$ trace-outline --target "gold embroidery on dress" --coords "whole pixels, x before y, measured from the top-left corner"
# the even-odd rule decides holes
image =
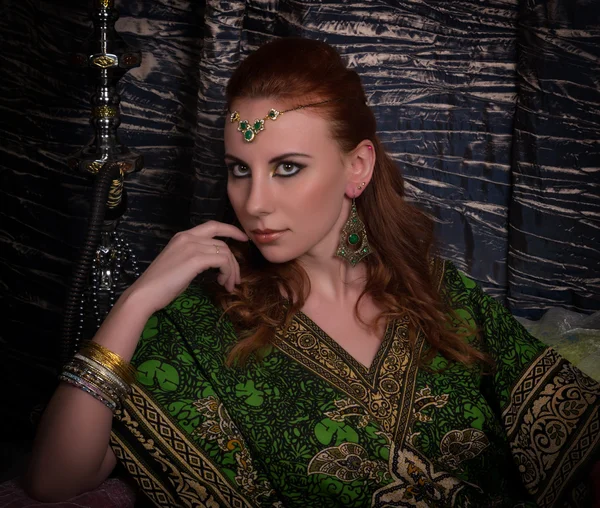
[[[474,458],[483,452],[483,450],[489,446],[489,440],[483,431],[473,428],[469,428],[462,430],[454,430],[450,431],[444,435],[440,442],[440,450],[442,454],[440,462],[446,465],[451,469],[458,469],[463,462]]]
[[[352,368],[349,362],[330,347],[326,340],[318,340],[318,335],[323,335],[322,331],[301,316],[296,316],[289,328],[285,338],[277,337],[276,342],[277,347],[304,365],[310,370],[343,391],[355,401],[363,406],[373,418],[379,422],[386,433],[394,434],[398,413],[398,402],[404,385],[403,381],[412,362],[408,334],[408,317],[395,323],[389,332],[394,334],[393,338],[387,338],[387,349],[373,380],[366,379],[360,372]]]
[[[192,403],[196,408],[206,419],[194,432],[194,434],[211,441],[216,440],[221,450],[227,452],[236,449],[240,450],[236,453],[237,473],[235,480],[246,493],[255,502],[261,497],[269,497],[275,492],[266,480],[258,484],[258,474],[254,467],[252,458],[238,429],[221,402],[213,396],[210,396]]]
[[[389,480],[388,467],[384,461],[378,461],[370,460],[367,451],[361,446],[357,444],[346,442],[338,446],[326,448],[315,455],[311,460],[308,466],[308,474],[323,474],[329,476],[333,476],[344,482],[350,482],[358,480],[375,480],[378,482]]]
[[[128,472],[137,483],[143,487],[145,493],[153,500],[161,506],[177,506],[177,502],[170,494],[136,456],[136,454],[132,453],[116,433],[112,432],[110,441],[111,447],[120,463],[124,465]]]
[[[419,360],[424,343],[424,335],[418,330],[414,348],[410,346],[409,333],[410,320],[408,314],[388,325],[385,338],[370,369],[360,365],[348,354],[328,337],[312,320],[300,312],[292,321],[285,336],[278,332],[273,342],[281,351],[315,374],[345,393],[349,397],[364,407],[370,416],[379,423],[383,431],[391,436],[394,441],[403,443],[413,414],[412,405]],[[432,261],[431,270],[439,289],[444,273],[444,262],[436,259]]]
[[[449,394],[431,395],[431,387],[425,386],[415,394],[413,409],[413,414],[416,421],[426,423],[432,421],[432,417],[422,412],[423,410],[429,406],[433,406],[436,408],[444,407],[447,403],[449,398]]]
[[[588,458],[600,441],[600,409],[597,404],[600,397],[600,385],[581,373],[578,369],[564,360],[553,350],[548,347],[530,366],[512,390],[509,403],[502,415],[513,455],[525,487],[535,498],[540,507],[552,506],[569,483],[572,475]]]
[[[186,504],[197,505],[198,500],[207,505],[215,504],[229,506],[252,506],[253,504],[231,486],[229,481],[219,469],[214,467],[210,459],[204,456],[203,450],[198,449],[180,429],[174,425],[163,411],[139,385],[134,383],[132,396],[124,403],[123,410],[114,414],[126,428],[144,447],[160,465],[161,470],[173,475],[168,478],[174,489],[184,497],[188,497]],[[145,490],[151,488],[148,483],[149,473],[140,471],[135,481]],[[140,422],[145,422],[145,433],[143,436],[138,429]],[[180,502],[172,505],[158,502],[159,506],[181,506]]]
[[[334,404],[337,409],[323,413],[333,421],[342,422],[347,418],[353,417],[357,417],[358,421],[356,425],[357,428],[362,428],[369,424],[370,419],[368,414],[365,414],[364,410],[361,405],[355,402],[354,400],[348,398],[334,401]]]
[[[464,487],[465,483],[451,474],[444,471],[437,470],[433,463],[415,449],[408,446],[399,447],[392,443],[390,453],[389,470],[392,476],[393,482],[377,490],[373,495],[372,506],[412,506],[420,508],[429,508],[433,506],[455,506],[456,496],[460,490]]]

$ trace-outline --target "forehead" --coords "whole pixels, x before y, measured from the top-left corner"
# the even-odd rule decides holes
[[[269,99],[239,99],[232,104],[232,113],[237,110],[241,121],[249,121],[249,126],[253,126],[256,120],[264,120],[264,129],[256,134],[251,142],[245,141],[242,133],[238,129],[240,122],[231,122],[228,115],[226,120],[224,141],[226,152],[239,158],[256,153],[275,153],[303,151],[321,149],[328,144],[336,144],[331,135],[327,121],[321,116],[309,108],[292,111],[286,111],[291,106],[280,101]],[[271,109],[282,112],[275,121],[267,117]]]

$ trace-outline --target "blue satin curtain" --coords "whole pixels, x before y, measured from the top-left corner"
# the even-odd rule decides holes
[[[198,128],[194,158],[197,186],[192,207],[193,218],[201,220],[214,211],[206,202],[223,192],[220,134],[223,124],[223,86],[240,59],[272,37],[301,36],[323,40],[333,44],[360,74],[379,125],[380,137],[406,177],[409,195],[436,219],[440,251],[473,277],[491,294],[507,303],[515,314],[537,319],[550,306],[562,306],[582,312],[600,309],[600,88],[600,5],[592,2],[478,1],[457,2],[391,1],[352,2],[258,1],[248,2],[207,2],[203,56],[200,61]]]

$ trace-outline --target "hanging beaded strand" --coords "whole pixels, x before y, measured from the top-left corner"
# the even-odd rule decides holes
[[[122,280],[124,275],[130,275],[135,281],[140,275],[140,268],[136,257],[130,245],[125,239],[122,233],[118,231],[111,231],[110,236],[109,249],[99,246],[92,262],[91,279],[92,284],[80,302],[79,326],[77,330],[77,337],[80,344],[83,340],[86,316],[86,298],[91,303],[92,311],[92,318],[97,330],[116,301],[118,285]],[[107,306],[100,305],[100,294],[105,294]],[[103,256],[109,261],[102,266],[100,261]]]

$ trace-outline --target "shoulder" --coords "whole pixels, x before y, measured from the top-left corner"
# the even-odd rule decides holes
[[[465,289],[469,290],[479,288],[476,282],[463,272],[459,270],[453,262],[449,260],[445,260],[438,257],[436,263],[440,265],[443,273],[441,279],[441,289],[452,289],[456,290],[461,289]]]
[[[451,261],[445,261],[443,282],[441,290],[445,300],[454,311],[461,315],[470,316],[474,321],[488,352],[493,357],[509,356],[517,352],[522,360],[530,360],[548,347],[531,335],[515,318],[507,307],[501,302],[484,292],[476,282],[457,268]]]
[[[485,295],[477,283],[463,272],[459,270],[452,261],[437,258],[435,263],[438,267],[434,273],[437,273],[438,289],[444,300],[451,308],[460,308],[469,307],[475,304],[480,304],[480,299],[491,298]]]

